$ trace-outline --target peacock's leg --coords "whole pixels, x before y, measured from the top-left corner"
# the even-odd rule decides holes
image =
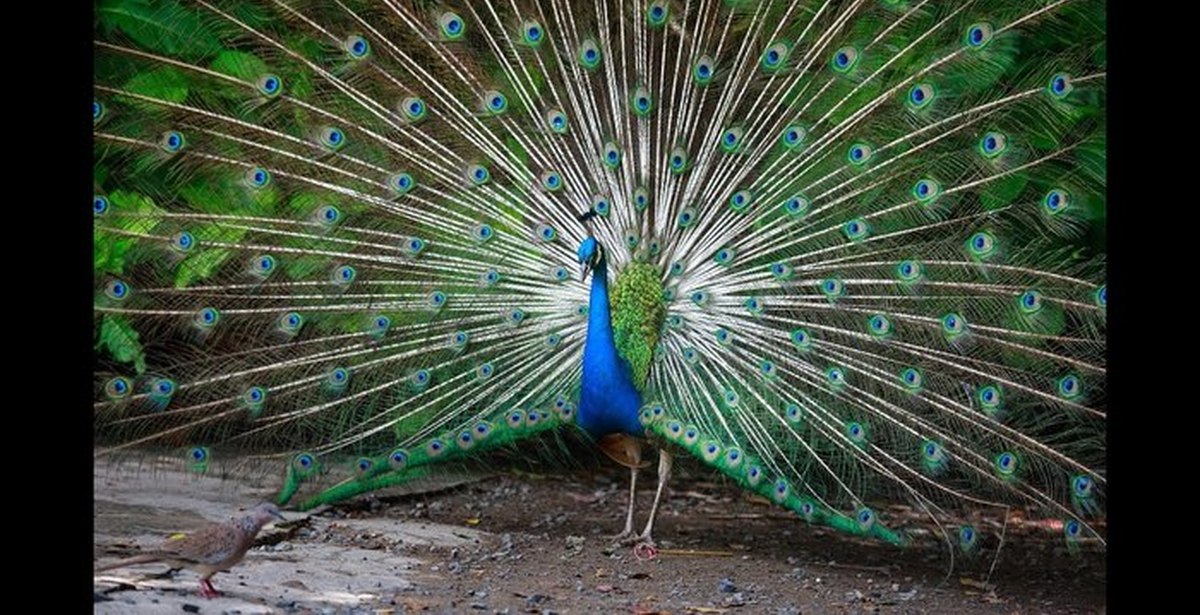
[[[636,482],[638,471],[638,467],[630,467],[630,499],[625,526],[621,533],[612,537],[612,543],[625,545],[630,539],[637,538],[633,528],[634,524],[634,515],[636,499]]]
[[[636,480],[638,471],[648,464],[642,462],[642,440],[623,434],[610,434],[600,439],[598,444],[603,452],[619,464],[629,468],[631,472],[630,502],[624,531],[611,538],[614,544],[626,545],[633,544],[639,541],[639,537],[634,533],[633,521],[636,497]]]
[[[644,544],[653,547],[652,530],[660,501],[670,477],[673,463],[673,458],[666,447],[659,449],[658,484],[655,496],[647,523],[642,533],[638,538],[638,544]]]

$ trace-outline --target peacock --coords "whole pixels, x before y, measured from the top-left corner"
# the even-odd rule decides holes
[[[1105,180],[1105,6],[1094,0],[376,0],[97,0],[94,33],[94,423],[98,458],[162,450],[201,473],[235,450],[279,461],[279,503],[305,510],[385,489],[494,452],[533,458],[574,437],[630,470],[630,502],[620,543],[652,549],[655,516],[677,459],[689,459],[812,524],[897,545],[911,543],[887,507],[898,502],[931,515],[951,549],[971,553],[994,528],[978,523],[980,512],[1017,506],[1061,523],[1067,544],[1104,544],[1106,387]],[[636,480],[658,454],[658,487],[644,530],[634,529]]]

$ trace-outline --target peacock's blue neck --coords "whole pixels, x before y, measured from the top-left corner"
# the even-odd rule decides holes
[[[594,349],[598,351],[603,349],[609,352],[613,357],[617,356],[611,321],[611,307],[609,301],[609,294],[606,263],[602,261],[601,265],[595,268],[592,273],[592,282],[589,298],[589,314],[585,353],[585,365],[589,350]]]
[[[593,276],[589,300],[588,330],[585,344],[578,424],[596,438],[616,432],[640,436],[643,431],[638,416],[641,405],[641,396],[633,384],[628,365],[620,358],[615,344],[612,326],[606,263],[602,261],[592,272]]]

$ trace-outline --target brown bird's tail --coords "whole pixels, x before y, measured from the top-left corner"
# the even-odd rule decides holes
[[[143,554],[128,558],[96,568],[93,572],[99,572],[144,563],[157,562],[162,560],[161,556],[154,554]]]

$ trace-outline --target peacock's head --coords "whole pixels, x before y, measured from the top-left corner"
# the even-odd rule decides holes
[[[587,275],[592,269],[603,266],[605,262],[605,258],[603,246],[593,237],[587,237],[581,244],[578,249],[578,259],[582,266],[581,281],[586,281]]]

